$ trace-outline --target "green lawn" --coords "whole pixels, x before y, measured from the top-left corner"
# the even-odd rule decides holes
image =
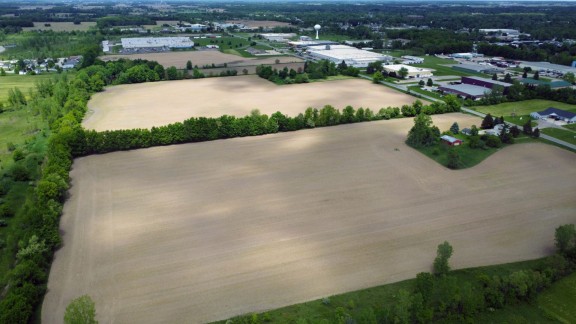
[[[310,83],[319,82],[332,81],[341,80],[354,79],[357,77],[341,75],[337,75],[335,76],[329,76],[325,78],[327,79],[310,79],[309,81]]]
[[[564,125],[563,127],[570,130],[576,131],[576,124],[567,124],[569,125]]]
[[[515,102],[509,102],[496,105],[471,107],[480,112],[488,114],[489,113],[495,116],[510,116],[513,112],[518,116],[525,115],[529,115],[530,113],[544,110],[549,107],[553,107],[569,111],[576,112],[576,105],[572,105],[549,100],[533,99],[535,100],[530,100]]]
[[[444,98],[439,94],[435,92],[430,92],[422,89],[418,86],[411,86],[407,88],[412,92],[420,93],[421,94],[431,97],[439,99],[440,99]]]
[[[27,75],[20,75],[8,74],[5,76],[0,76],[0,102],[4,102],[8,97],[8,91],[16,87],[20,89],[27,97],[29,93],[29,90],[34,88],[37,81],[53,78],[53,74]]]
[[[528,120],[531,120],[531,117],[528,115],[518,115],[513,117],[511,116],[504,116],[504,120],[507,122],[510,122],[520,126],[524,125]],[[537,126],[537,122],[535,121],[531,121],[531,123],[532,127],[533,127]]]
[[[497,151],[504,148],[505,146],[499,149],[494,148],[480,149],[471,149],[467,144],[467,139],[464,139],[464,143],[459,146],[453,147],[453,149],[457,150],[460,156],[462,163],[460,169],[470,168],[478,164]],[[448,150],[452,148],[442,142],[436,145],[419,149],[417,150],[445,167],[448,161]],[[461,138],[468,138],[465,136],[455,136]]]
[[[447,59],[439,58],[435,56],[424,56],[424,63],[415,65],[416,67],[430,68],[435,70],[434,75],[437,76],[443,76],[447,75],[456,76],[469,76],[471,75],[485,77],[487,76],[485,74],[477,73],[469,73],[456,70],[451,67],[445,65],[452,64],[457,64],[457,62],[451,59]]]
[[[544,311],[547,315],[563,323],[573,323],[576,319],[576,273],[573,274],[557,282],[551,287],[540,295],[537,300],[537,303],[540,309]]]
[[[238,37],[223,37],[221,38],[205,38],[193,39],[193,40],[197,46],[218,45],[221,52],[240,56],[245,57],[253,57],[253,55],[244,50],[249,47],[251,42],[246,39]],[[268,50],[273,48],[260,44],[256,44],[258,45],[252,46],[258,49]]]
[[[540,129],[541,133],[554,137],[558,139],[572,144],[576,144],[576,132],[568,130],[556,128],[542,128],[544,129]]]

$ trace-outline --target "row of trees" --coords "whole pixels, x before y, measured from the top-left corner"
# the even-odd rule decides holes
[[[261,135],[279,132],[293,131],[308,128],[331,126],[342,124],[412,116],[416,111],[429,118],[426,114],[458,111],[448,103],[436,102],[424,107],[418,99],[412,106],[404,105],[402,109],[393,107],[383,108],[376,112],[368,108],[355,109],[349,105],[341,111],[327,104],[322,109],[310,108],[293,118],[277,112],[269,116],[254,110],[249,116],[237,117],[225,115],[217,118],[191,118],[179,123],[147,129],[120,130],[99,132],[77,128],[70,132],[70,142],[72,156],[80,156],[164,145],[206,141],[237,137]]]
[[[420,272],[406,288],[400,289],[390,298],[383,300],[370,300],[370,305],[362,305],[356,309],[357,305],[352,301],[345,307],[336,307],[333,313],[320,322],[347,323],[400,323],[465,322],[470,323],[475,322],[476,316],[484,312],[524,303],[532,303],[539,293],[556,281],[576,271],[576,229],[572,223],[557,228],[555,234],[557,253],[541,260],[538,264],[519,270],[500,271],[496,274],[492,271],[488,272],[483,269],[473,269],[457,273],[451,270],[450,261],[455,249],[446,241],[437,246],[437,255],[433,262],[432,272]],[[230,322],[234,324],[261,322],[258,314],[234,317]],[[321,301],[326,306],[331,306],[330,298],[325,298]],[[265,321],[271,317],[266,313],[261,317]]]
[[[576,104],[576,89],[568,88],[552,89],[546,84],[534,86],[535,85],[524,85],[516,81],[514,81],[511,87],[508,88],[508,95],[502,95],[502,89],[493,89],[491,94],[477,101],[471,100],[465,100],[465,106],[492,105],[505,102],[511,102],[538,99],[542,99],[562,102],[570,104]]]
[[[46,290],[46,283],[53,253],[61,242],[58,226],[68,184],[68,173],[72,163],[69,142],[73,130],[81,128],[80,122],[85,111],[89,94],[85,88],[75,86],[80,80],[68,80],[65,75],[55,82],[42,83],[27,105],[32,110],[37,110],[50,125],[50,133],[46,156],[42,165],[42,171],[31,196],[20,209],[19,214],[21,227],[17,233],[19,242],[16,255],[16,262],[7,275],[8,285],[0,305],[0,323],[28,323],[36,306],[40,303]]]

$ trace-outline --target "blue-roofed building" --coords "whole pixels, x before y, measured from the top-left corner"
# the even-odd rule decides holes
[[[545,110],[540,112],[534,112],[529,115],[535,119],[543,119],[552,118],[563,121],[567,123],[576,123],[576,113],[571,112],[552,107],[550,107]]]

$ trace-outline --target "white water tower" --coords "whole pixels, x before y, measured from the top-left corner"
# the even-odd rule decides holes
[[[316,38],[318,41],[319,37],[319,31],[321,28],[322,27],[318,24],[317,23],[314,27],[314,28],[316,31]]]

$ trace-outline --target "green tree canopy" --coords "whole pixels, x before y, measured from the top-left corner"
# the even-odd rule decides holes
[[[414,126],[410,129],[406,143],[411,146],[416,148],[421,147],[429,146],[435,144],[438,140],[439,136],[439,132],[438,128],[433,125],[431,117],[423,113],[421,113],[414,118]]]
[[[450,267],[448,261],[450,257],[451,257],[453,253],[453,249],[451,245],[446,241],[437,246],[437,256],[435,260],[433,265],[435,274],[446,275],[450,271]]]
[[[87,295],[84,295],[74,300],[67,306],[64,317],[64,323],[69,324],[97,324],[98,322],[95,318],[96,316],[95,305],[91,298]]]

